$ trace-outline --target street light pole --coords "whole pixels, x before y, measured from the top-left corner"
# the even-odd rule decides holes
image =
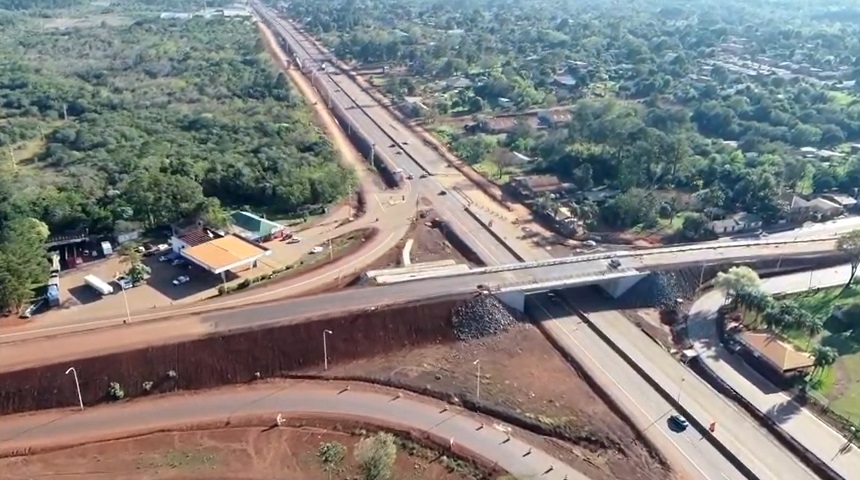
[[[685,380],[685,378],[682,378],[680,383],[679,385],[678,392],[676,400],[679,404],[681,395],[683,385]]]
[[[473,363],[477,367],[476,378],[476,399],[480,401],[480,359],[476,359]]]
[[[80,387],[78,378],[75,367],[71,367],[64,373],[68,375],[71,372],[73,375],[76,387],[76,389],[79,401],[80,409],[82,410],[84,409]]]
[[[327,329],[323,331],[323,339],[324,361],[324,370],[327,370],[328,368],[327,348],[326,337],[327,334],[331,334],[334,333],[330,330]]]
[[[121,288],[124,302],[127,316],[125,321],[123,322],[126,323],[131,323],[131,318],[129,305],[126,292],[126,287],[125,289],[124,283],[118,282]]]

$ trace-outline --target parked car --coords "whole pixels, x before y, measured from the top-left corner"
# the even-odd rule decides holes
[[[300,237],[294,236],[286,240],[286,243],[289,244],[296,244],[301,242],[302,240]]]
[[[172,282],[174,286],[178,286],[189,282],[190,281],[190,277],[186,275],[182,275],[174,279]]]
[[[620,268],[621,264],[621,262],[616,258],[612,258],[609,262],[609,267],[613,269],[617,269]]]
[[[321,253],[324,251],[323,247],[319,246],[314,246],[310,251],[311,254],[316,254]]]
[[[689,425],[688,421],[681,415],[676,413],[669,417],[668,421],[671,427],[679,432],[685,431]]]
[[[409,180],[413,180],[414,179],[414,175],[412,174],[408,174],[406,178]]]
[[[596,242],[592,240],[587,240],[582,243],[582,245],[585,247],[589,248],[593,248],[597,246]]]
[[[158,257],[158,261],[160,262],[164,262],[169,261],[172,259],[172,256],[168,254],[169,255],[162,255]]]
[[[427,173],[423,173],[421,174],[420,174],[419,178],[422,179],[427,178],[429,175]]]
[[[446,190],[442,190],[437,194],[441,196],[447,195],[448,192]]]
[[[178,258],[171,261],[171,265],[174,266],[181,266],[186,263],[185,260],[181,259],[182,258]]]

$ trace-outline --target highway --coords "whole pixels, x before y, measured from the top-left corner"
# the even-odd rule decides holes
[[[836,454],[845,443],[845,438],[808,411],[800,407],[787,395],[776,388],[739,358],[731,354],[720,345],[715,320],[716,310],[723,304],[725,293],[715,289],[702,297],[690,308],[688,330],[702,361],[733,389],[773,420],[785,431],[797,440],[844,478],[857,478],[856,472],[860,472],[860,450],[853,448],[842,454]],[[799,273],[770,278],[762,281],[761,289],[772,294],[782,294],[843,285],[849,277],[849,265],[840,267]]]
[[[738,480],[746,478],[730,464],[709,442],[702,440],[699,434],[692,428],[680,433],[673,431],[667,423],[668,417],[675,413],[672,406],[659,395],[640,375],[624,362],[618,359],[614,351],[593,332],[562,302],[551,301],[544,295],[536,295],[529,304],[531,316],[550,330],[566,350],[572,353],[600,387],[612,397],[635,423],[639,430],[667,456],[673,465],[682,466],[688,474],[704,480]]]
[[[506,271],[482,272],[456,277],[426,280],[375,288],[356,289],[217,312],[203,312],[217,304],[172,310],[170,321],[144,321],[123,327],[123,335],[116,335],[119,330],[101,328],[121,324],[122,318],[44,326],[38,324],[4,331],[0,338],[0,370],[5,371],[98,353],[104,353],[228,332],[232,330],[301,321],[308,316],[357,310],[406,301],[473,292],[479,283],[494,288],[518,288],[550,279],[565,280],[576,277],[587,283],[595,281],[588,276],[607,278],[608,269],[605,258],[534,267],[519,267]],[[444,159],[424,144],[418,136],[402,125],[347,75],[327,73],[312,69],[310,75],[332,92],[331,99],[347,110],[360,130],[380,148],[391,150],[390,160],[417,179],[409,184],[415,196],[409,195],[409,202],[421,195],[428,198],[436,210],[474,251],[490,265],[514,264],[518,260],[501,242],[508,244],[523,258],[530,260],[547,260],[548,252],[520,238],[515,226],[497,221],[493,228],[500,241],[467,211],[468,201],[455,192],[440,196],[443,186],[433,177],[418,179],[422,172],[441,173],[448,171]],[[659,419],[661,405],[656,392],[637,383],[628,393],[626,385],[636,382],[628,373],[615,367],[622,362],[601,339],[578,344],[569,339],[576,322],[567,312],[553,312],[550,306],[548,313],[565,314],[553,336],[592,373],[605,378],[610,384],[608,391],[623,404],[625,396],[634,401],[627,407],[641,412],[632,416],[640,420]],[[735,261],[754,258],[815,254],[832,250],[834,241],[773,246],[719,245],[709,249],[686,252],[640,252],[622,258],[622,267],[616,274],[632,269],[663,268],[704,262]],[[725,464],[725,459],[715,457],[702,445],[667,436],[657,423],[646,429],[647,436],[663,432],[655,443],[665,448],[666,455],[677,460],[687,472],[701,479],[739,478]],[[277,32],[321,64],[328,56],[286,22],[273,19],[270,11],[267,17]],[[782,471],[777,464],[768,478],[806,478],[780,475]],[[743,437],[745,448],[754,449],[755,445]],[[635,334],[629,340],[638,341],[645,338]],[[646,365],[655,360],[643,358]],[[539,300],[540,305],[547,306],[546,300]],[[614,365],[608,372],[605,365]]]
[[[363,390],[359,385],[345,392],[339,385],[304,382],[286,387],[276,384],[243,388],[233,387],[181,396],[168,396],[145,401],[105,406],[80,412],[54,411],[4,418],[0,425],[0,452],[32,447],[79,444],[82,439],[100,440],[147,433],[183,425],[239,420],[243,417],[266,415],[270,417],[273,425],[278,412],[286,416],[319,417],[363,421],[389,428],[426,433],[439,444],[447,447],[453,438],[455,451],[485,459],[519,478],[539,478],[549,480],[588,480],[582,474],[557,460],[541,449],[531,446],[513,434],[507,441],[506,426],[495,424],[493,419],[477,415],[455,407],[443,411],[443,403],[406,393],[400,398],[395,397],[397,391]]]
[[[457,234],[488,264],[503,264],[516,262],[517,258],[488,231],[486,225],[466,212],[470,202],[455,192],[448,192],[435,177],[420,178],[422,173],[441,174],[448,173],[452,170],[441,156],[425,144],[418,135],[395,118],[354,80],[345,74],[335,72],[333,66],[328,73],[321,68],[323,64],[334,65],[331,55],[320,50],[316,44],[308,39],[289,22],[279,18],[275,13],[265,7],[255,6],[255,10],[265,19],[275,33],[286,39],[292,50],[301,53],[312,61],[303,61],[303,70],[318,88],[325,102],[337,104],[346,112],[355,127],[341,125],[346,130],[356,128],[394,164],[407,174],[415,177],[414,188],[418,194],[428,199],[439,214],[446,219]],[[536,249],[526,240],[518,239],[521,235],[515,226],[501,222],[494,222],[494,228],[500,236],[518,252]],[[542,258],[548,258],[550,254],[543,252]],[[485,214],[477,210],[474,214],[480,216]]]

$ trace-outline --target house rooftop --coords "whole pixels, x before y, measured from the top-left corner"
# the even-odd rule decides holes
[[[188,247],[192,247],[206,243],[223,236],[212,230],[200,227],[200,228],[191,229],[177,236],[178,239],[185,243]]]
[[[813,366],[814,360],[810,355],[796,350],[790,345],[780,340],[773,335],[767,333],[745,332],[740,335],[741,339],[745,344],[756,352],[764,359],[773,366],[783,372],[788,372],[799,369]]]

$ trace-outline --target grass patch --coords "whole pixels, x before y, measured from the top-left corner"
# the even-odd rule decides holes
[[[843,290],[841,286],[790,295],[784,298],[794,301],[802,308],[824,322],[824,331],[811,340],[805,331],[781,331],[782,336],[799,348],[809,351],[819,344],[834,348],[840,356],[833,366],[817,374],[811,381],[810,386],[819,394],[825,397],[831,410],[850,419],[856,423],[860,416],[860,325],[856,325],[849,320],[843,320],[833,314],[849,305],[860,302],[860,286],[855,285]]]
[[[482,162],[472,165],[473,169],[488,179],[499,184],[506,184],[512,176],[522,175],[522,170],[516,167],[508,167],[503,170],[499,176],[499,169],[493,162],[486,160],[482,161]]]

